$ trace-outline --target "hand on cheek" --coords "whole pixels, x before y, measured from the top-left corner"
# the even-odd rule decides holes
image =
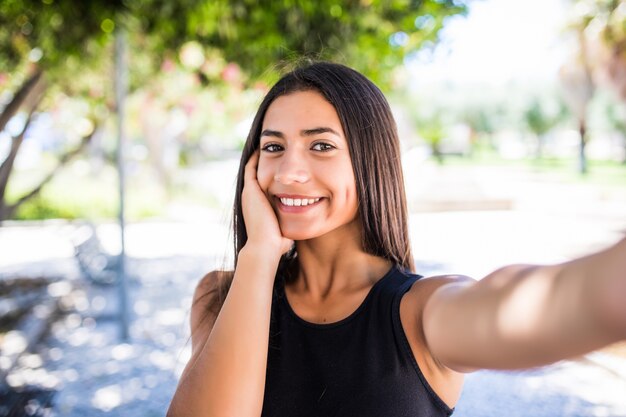
[[[257,174],[259,159],[259,151],[257,150],[251,157],[247,163],[245,168],[244,187],[242,193],[242,206],[244,221],[248,237],[247,245],[253,245],[256,247],[271,251],[277,251],[282,254],[288,251],[292,245],[293,241],[282,236],[276,215],[271,205],[258,180]]]

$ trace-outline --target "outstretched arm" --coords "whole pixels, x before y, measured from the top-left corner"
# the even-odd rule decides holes
[[[478,282],[466,281],[444,285],[433,293],[425,306],[423,326],[428,347],[432,356],[448,367],[462,371],[484,368],[499,369],[517,369],[544,365],[583,354],[626,338],[626,238],[613,246],[600,252],[562,264],[549,266],[513,265],[497,270]]]

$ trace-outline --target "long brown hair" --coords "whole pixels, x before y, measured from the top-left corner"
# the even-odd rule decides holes
[[[343,65],[326,62],[319,62],[297,68],[283,76],[269,91],[260,105],[253,122],[242,152],[237,180],[233,212],[234,258],[236,267],[239,253],[247,241],[247,233],[243,217],[241,196],[244,184],[244,171],[246,163],[259,146],[263,121],[268,108],[277,97],[300,91],[316,91],[332,104],[337,112],[347,139],[356,181],[359,217],[362,228],[362,245],[366,252],[386,259],[410,271],[415,270],[408,233],[406,201],[401,163],[400,147],[396,125],[386,98],[376,85],[360,73]],[[289,266],[296,256],[295,247],[281,258],[277,272],[289,282]],[[231,280],[225,280],[220,286],[218,306],[228,290]]]

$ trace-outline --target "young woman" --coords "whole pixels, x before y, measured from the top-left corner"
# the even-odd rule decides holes
[[[195,292],[191,315],[192,355],[170,405],[168,416],[449,416],[460,395],[464,372],[481,368],[512,369],[540,366],[587,352],[626,338],[626,239],[599,253],[554,266],[515,265],[502,268],[477,282],[461,275],[423,278],[415,274],[407,226],[407,213],[396,128],[388,104],[378,88],[358,72],[337,64],[317,63],[288,73],[271,89],[259,108],[242,154],[234,208],[235,272],[212,272],[202,279]]]

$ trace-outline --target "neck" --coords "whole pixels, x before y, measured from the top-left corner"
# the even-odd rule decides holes
[[[360,227],[356,221],[352,223],[323,236],[308,240],[295,242],[298,255],[298,275],[292,286],[293,290],[301,294],[316,300],[323,300],[341,292],[350,291],[372,285],[390,269],[391,264],[388,260],[366,253],[362,247]]]

